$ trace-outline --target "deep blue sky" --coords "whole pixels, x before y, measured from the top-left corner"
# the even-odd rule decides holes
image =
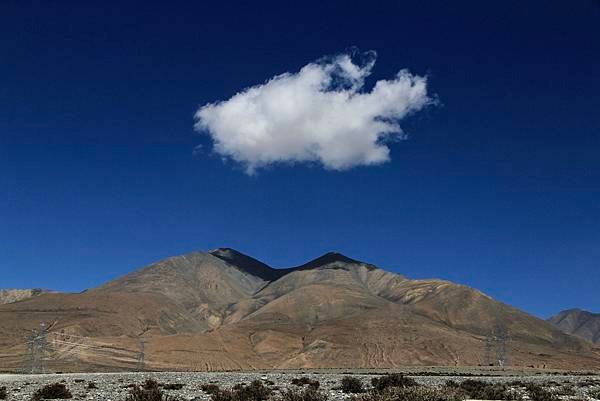
[[[93,286],[164,257],[222,246],[234,247],[274,266],[296,265],[332,249],[414,278],[441,277],[476,287],[499,299],[542,317],[568,307],[600,311],[600,2],[582,1],[524,1],[290,2],[134,2],[2,1],[0,13],[0,287],[44,287],[73,292]],[[341,172],[326,171],[316,166],[272,167],[250,178],[241,168],[210,153],[210,137],[193,132],[193,115],[199,105],[227,98],[246,87],[287,71],[294,71],[322,56],[339,53],[351,46],[379,52],[372,80],[389,78],[402,68],[429,76],[429,87],[442,103],[404,122],[411,139],[392,145],[391,163]],[[205,152],[195,155],[192,149],[202,143]]]

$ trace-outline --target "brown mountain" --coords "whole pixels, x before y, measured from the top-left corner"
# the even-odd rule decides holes
[[[48,292],[47,290],[39,289],[0,289],[0,305],[16,302],[31,298],[37,296],[41,295]]]
[[[564,333],[551,324],[495,300],[475,289],[441,280],[412,280],[336,253],[329,253],[303,265],[286,269],[276,269],[231,249],[223,248],[206,253],[198,252],[167,259],[80,294],[46,294],[20,302],[0,306],[0,370],[17,370],[27,359],[25,338],[44,321],[49,325],[48,346],[44,354],[48,368],[56,370],[112,370],[134,368],[139,352],[139,342],[144,340],[146,366],[153,369],[193,370],[341,367],[393,367],[409,365],[473,365],[497,363],[505,357],[497,355],[501,343],[506,345],[508,364],[580,369],[597,367],[600,362],[600,351],[588,342]]]
[[[578,336],[592,342],[597,345],[600,345],[600,314],[588,312],[580,309],[569,309],[561,312],[547,320],[566,333]]]

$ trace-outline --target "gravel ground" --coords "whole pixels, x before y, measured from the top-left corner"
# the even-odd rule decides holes
[[[125,400],[129,390],[128,385],[142,383],[149,378],[165,384],[178,383],[185,384],[181,390],[165,390],[165,393],[175,396],[182,400],[210,400],[210,396],[201,390],[203,384],[216,384],[223,388],[229,388],[239,383],[249,383],[254,380],[261,380],[274,388],[299,388],[290,384],[292,379],[304,376],[320,381],[320,389],[326,393],[330,401],[350,399],[351,395],[347,395],[336,389],[342,377],[351,373],[346,371],[292,371],[283,372],[207,372],[195,373],[188,372],[126,373],[93,373],[30,375],[0,375],[0,387],[6,386],[8,394],[7,400],[27,400],[38,389],[47,384],[62,382],[70,389],[75,400],[95,400],[118,401]],[[545,384],[551,388],[558,389],[565,386],[572,387],[576,394],[570,396],[562,396],[566,400],[589,400],[587,393],[593,389],[600,390],[600,375],[540,374],[542,373],[530,374],[502,372],[464,372],[459,376],[452,375],[454,371],[430,372],[405,371],[421,384],[433,386],[441,386],[448,380],[461,381],[467,379],[479,379],[494,382],[509,382],[517,380]],[[380,373],[376,371],[353,371],[352,375],[362,380],[365,385],[370,384],[371,378]],[[96,389],[86,388],[91,381],[96,385]]]

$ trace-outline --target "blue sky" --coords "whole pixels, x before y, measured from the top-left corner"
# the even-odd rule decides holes
[[[549,1],[446,2],[440,1],[373,2],[356,6],[348,2],[253,3],[169,2],[2,2],[0,15],[0,287],[43,287],[74,292],[91,287],[162,258],[229,245],[275,266],[297,265],[332,249],[413,278],[441,277],[476,287],[498,299],[543,317],[572,306],[600,312],[600,111],[600,3],[584,0],[575,2]],[[243,165],[212,152],[212,136],[194,131],[194,115],[202,104],[227,100],[240,91],[286,72],[294,74],[310,62],[345,53],[349,48],[377,51],[377,60],[361,91],[368,94],[378,80],[391,80],[402,68],[427,79],[427,90],[438,102],[400,120],[408,139],[389,144],[389,162],[338,171],[322,167],[322,163],[268,164],[249,176]]]

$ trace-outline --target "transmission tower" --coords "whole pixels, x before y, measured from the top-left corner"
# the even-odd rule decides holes
[[[39,330],[33,329],[27,340],[28,355],[27,366],[27,371],[33,374],[45,373],[45,357],[48,351],[48,343],[47,338],[48,330],[46,325],[43,321],[40,325]]]
[[[483,361],[485,365],[489,366],[493,364],[492,355],[493,345],[493,341],[491,336],[488,336],[485,341],[485,350],[484,359]]]
[[[145,341],[141,340],[140,341],[139,343],[140,351],[138,355],[137,366],[137,371],[144,371],[145,369]]]
[[[501,366],[501,367],[509,365],[507,345],[510,338],[508,333],[504,326],[498,323],[486,339],[485,346],[485,363],[490,366]]]
[[[507,344],[509,340],[509,336],[506,330],[501,326],[499,326],[496,331],[496,359],[499,366],[503,367],[509,364],[507,348]]]

